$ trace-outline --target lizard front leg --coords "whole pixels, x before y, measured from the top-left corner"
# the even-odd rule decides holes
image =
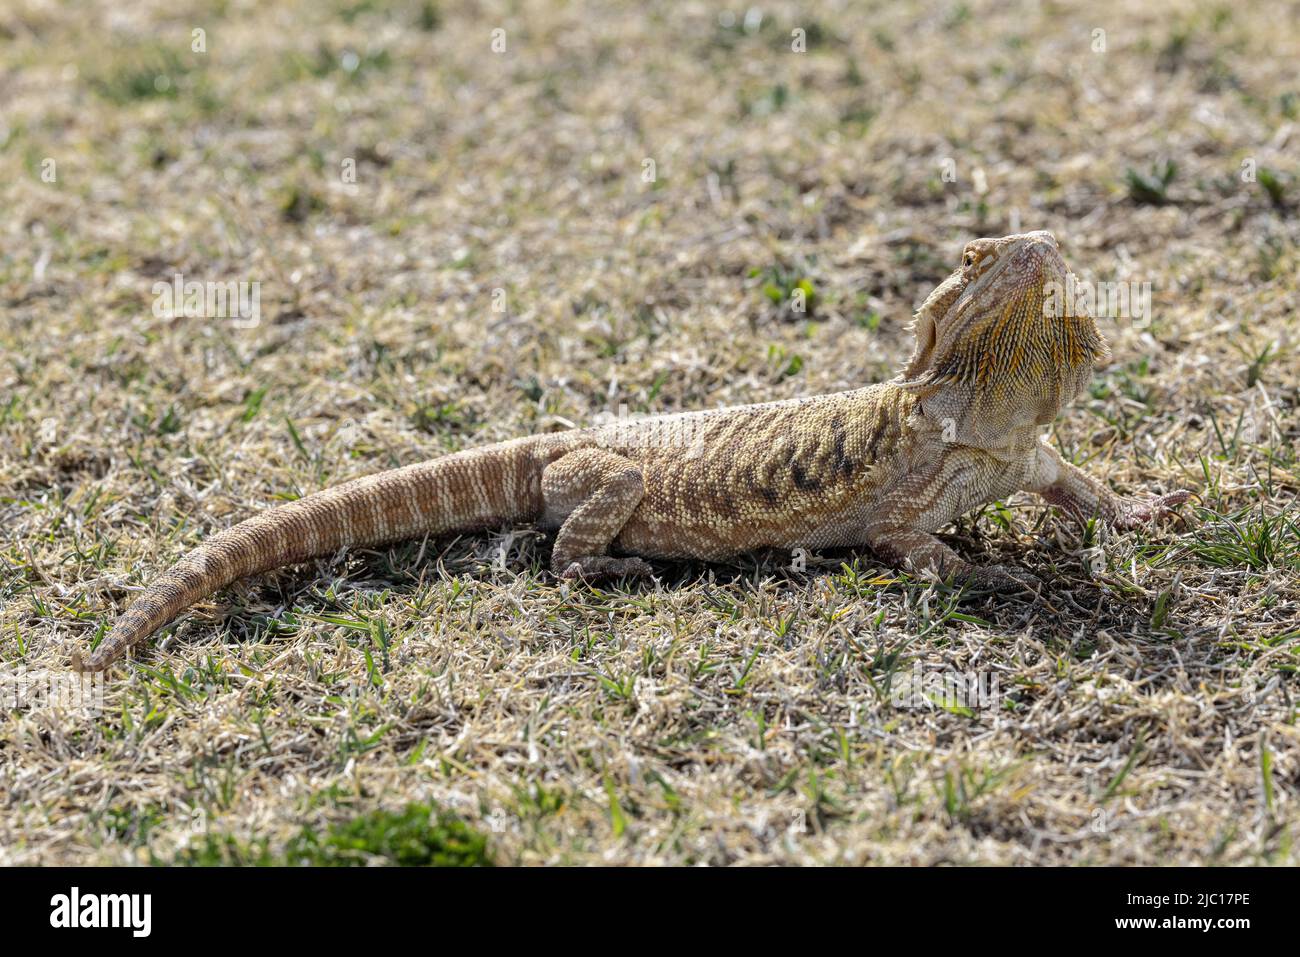
[[[643,475],[632,460],[603,449],[588,448],[564,455],[546,467],[542,475],[542,494],[547,513],[564,517],[553,548],[552,570],[559,577],[593,579],[652,574],[652,568],[640,558],[614,558],[606,552],[644,496]]]
[[[1031,589],[1041,583],[1028,571],[1007,566],[977,566],[966,560],[930,533],[986,499],[974,493],[975,489],[989,483],[990,465],[976,456],[953,451],[942,455],[937,465],[906,476],[891,485],[877,501],[864,530],[867,542],[880,557],[898,566],[920,570],[928,569],[945,578],[950,576],[978,587],[1002,591]]]
[[[1175,507],[1187,501],[1191,493],[1183,490],[1147,499],[1138,499],[1119,496],[1086,472],[1063,459],[1057,451],[1040,443],[1029,487],[1050,504],[1060,507],[1080,522],[1096,516],[1112,527],[1121,530],[1137,528],[1171,515]]]

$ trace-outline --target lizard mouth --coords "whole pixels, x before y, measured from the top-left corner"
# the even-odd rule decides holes
[[[1046,282],[1053,279],[1063,280],[1068,271],[1055,240],[1048,232],[1027,234],[1010,247],[992,251],[983,258],[963,291],[962,297],[953,307],[962,308],[968,300],[983,296],[992,286],[997,288],[995,295],[1002,299],[1007,293],[1007,287],[1014,286],[1023,289],[1036,288],[1041,290]]]

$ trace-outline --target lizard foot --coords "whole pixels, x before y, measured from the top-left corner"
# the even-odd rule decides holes
[[[641,558],[618,558],[601,555],[583,557],[571,562],[564,568],[559,577],[566,580],[580,579],[587,581],[625,577],[647,577],[653,574],[653,568]]]
[[[976,588],[1002,592],[1026,591],[1037,592],[1042,585],[1041,579],[1026,570],[1011,566],[995,565],[993,566],[975,566],[970,569],[966,581]]]
[[[1179,490],[1174,492],[1147,500],[1125,500],[1123,511],[1110,523],[1118,530],[1130,530],[1143,527],[1176,514],[1173,510],[1191,497],[1191,491]]]

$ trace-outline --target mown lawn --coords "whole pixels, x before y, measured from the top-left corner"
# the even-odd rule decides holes
[[[1081,279],[1150,285],[1149,315],[1100,318],[1114,358],[1051,432],[1060,450],[1128,494],[1194,489],[1183,524],[1123,535],[1079,528],[1026,496],[968,515],[947,538],[973,560],[1024,565],[1048,582],[1040,598],[979,595],[897,574],[865,551],[811,555],[802,570],[776,552],[721,565],[659,563],[657,581],[623,587],[562,587],[545,572],[550,543],[527,528],[350,553],[241,583],[198,608],[116,670],[95,713],[9,701],[0,712],[0,863],[1226,863],[1297,863],[1300,665],[1300,371],[1296,330],[1300,265],[1300,29],[1295,18],[1229,3],[1090,4],[1086,14],[1054,3],[772,3],[757,7],[533,2],[17,3],[0,8],[0,665],[12,675],[59,674],[151,577],[208,534],[277,501],[372,471],[529,432],[589,424],[605,412],[666,412],[813,394],[888,379],[910,353],[906,319],[973,237],[1050,228]],[[185,280],[260,283],[257,322],[155,311],[155,284]],[[981,676],[995,692],[975,707],[902,699],[901,683],[945,670]]]

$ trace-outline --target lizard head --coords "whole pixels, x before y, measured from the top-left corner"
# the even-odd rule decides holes
[[[998,238],[976,239],[965,246],[960,266],[931,293],[914,317],[915,351],[896,384],[916,394],[926,417],[945,424],[955,442],[980,446],[1001,445],[1013,432],[1050,423],[1088,382],[1094,365],[1108,357],[1106,344],[1090,315],[1075,315],[1059,308],[1069,272],[1052,233],[1039,231]]]

